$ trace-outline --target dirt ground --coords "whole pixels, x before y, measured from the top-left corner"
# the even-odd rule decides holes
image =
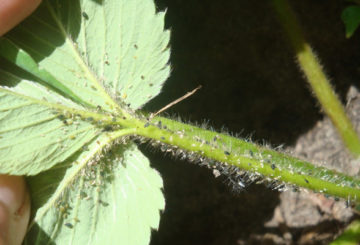
[[[256,1],[234,0],[222,1],[210,0],[206,1],[156,0],[160,10],[167,8],[166,25],[172,31],[171,48],[172,74],[161,94],[144,108],[149,111],[155,111],[201,84],[203,88],[190,98],[176,105],[167,112],[171,115],[179,115],[184,121],[199,122],[206,120],[216,129],[237,133],[258,143],[265,142],[274,146],[283,145],[284,149],[302,158],[355,175],[360,167],[358,161],[351,159],[328,120],[321,112],[294,60],[293,52],[268,1]],[[143,150],[163,177],[166,208],[162,215],[159,231],[153,233],[151,245],[179,244],[194,245],[287,244],[328,244],[354,216],[343,200],[338,201],[308,192],[277,192],[260,185],[251,185],[240,193],[234,193],[221,178],[214,178],[210,171],[183,161],[169,158],[142,145]],[[302,24],[306,37],[316,52],[341,99],[347,106],[347,110],[360,132],[360,99],[358,93],[360,77],[360,30],[350,39],[346,39],[340,15],[346,5],[345,1],[335,0],[303,1],[290,1]]]

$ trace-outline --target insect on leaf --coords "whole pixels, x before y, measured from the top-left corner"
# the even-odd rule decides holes
[[[158,173],[149,166],[149,162],[132,143],[116,144],[116,138],[123,133],[122,128],[108,129],[102,120],[114,116],[118,116],[129,107],[135,111],[158,94],[170,71],[168,61],[170,53],[168,49],[169,32],[164,30],[164,13],[156,13],[153,0],[108,0],[104,1],[80,0],[45,0],[36,12],[0,40],[0,172],[21,175],[34,175],[29,180],[35,215],[26,240],[26,244],[110,244],[116,239],[117,244],[148,244],[151,230],[158,227],[160,215],[158,211],[164,208],[164,200],[161,192],[162,180]]]

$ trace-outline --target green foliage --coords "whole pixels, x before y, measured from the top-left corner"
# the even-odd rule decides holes
[[[349,38],[351,37],[359,26],[360,24],[360,6],[356,5],[351,5],[353,6],[348,6],[348,7],[344,9],[341,15],[341,18],[345,26],[345,29],[346,37]]]
[[[149,162],[133,144],[113,149],[114,153],[103,161],[84,167],[88,153],[83,153],[84,160],[70,166],[61,165],[46,172],[37,177],[32,186],[33,192],[32,198],[38,203],[44,193],[52,195],[50,199],[40,207],[37,213],[27,243],[32,244],[43,244],[54,241],[58,244],[114,244],[114,240],[118,244],[148,244],[150,239],[150,228],[157,228],[160,217],[157,210],[163,209],[165,203],[161,191],[162,181],[158,173],[149,166]],[[55,176],[64,171],[63,177],[54,193],[49,186],[54,185],[53,180],[49,180],[49,176]],[[96,148],[90,145],[89,149]],[[81,175],[77,174],[82,170]]]
[[[49,0],[44,2],[34,14],[6,36],[0,40],[0,52],[2,57],[0,65],[0,119],[0,172],[18,175],[37,175],[29,178],[35,214],[27,240],[28,244],[110,244],[114,239],[120,244],[148,244],[151,228],[157,228],[159,223],[159,210],[164,209],[164,200],[161,192],[162,181],[158,173],[149,166],[149,162],[133,144],[121,144],[115,147],[115,139],[129,132],[118,127],[114,128],[105,123],[111,121],[115,116],[128,114],[120,105],[129,104],[131,108],[136,109],[158,94],[169,73],[168,59],[169,55],[168,49],[169,33],[163,30],[163,13],[156,14],[153,2],[149,0],[123,1],[97,1]]]

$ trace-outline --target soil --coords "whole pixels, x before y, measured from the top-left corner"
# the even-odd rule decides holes
[[[171,29],[172,73],[161,94],[143,109],[154,112],[201,84],[203,88],[194,95],[169,109],[168,115],[179,115],[183,120],[193,122],[207,122],[216,129],[236,133],[255,142],[280,146],[296,156],[352,174],[357,174],[360,165],[345,150],[330,122],[322,113],[295,61],[293,52],[271,7],[270,1],[219,0],[156,0],[159,10],[167,9],[166,26]],[[340,234],[345,225],[355,218],[351,208],[346,207],[344,199],[339,201],[309,192],[278,192],[261,185],[250,185],[243,192],[235,193],[221,177],[215,179],[209,170],[155,152],[150,148],[142,146],[143,150],[163,177],[166,208],[162,214],[159,230],[153,232],[151,245],[179,244],[196,245],[285,244],[327,244]],[[290,1],[303,27],[307,40],[311,43],[341,99],[347,106],[348,113],[360,132],[360,100],[358,94],[360,75],[360,29],[351,39],[346,39],[340,16],[347,3],[337,0],[299,1]]]

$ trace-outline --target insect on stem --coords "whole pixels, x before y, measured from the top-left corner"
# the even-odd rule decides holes
[[[172,102],[168,104],[159,110],[155,113],[151,113],[149,117],[149,121],[156,116],[162,112],[166,110],[172,106],[178,103],[192,95],[203,86],[201,85],[195,88],[195,89],[191,91],[186,93],[186,94]]]

